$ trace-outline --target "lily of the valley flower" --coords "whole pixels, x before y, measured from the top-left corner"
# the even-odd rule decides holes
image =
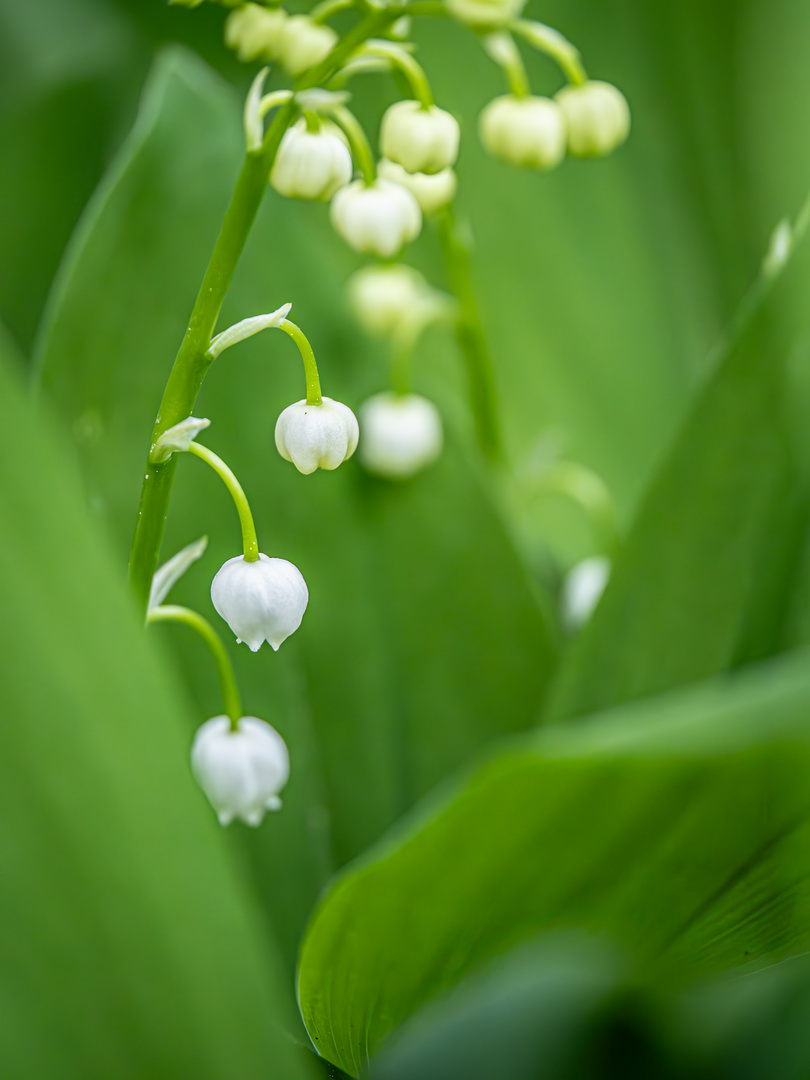
[[[437,408],[421,395],[383,392],[367,400],[360,409],[360,460],[368,471],[390,479],[403,479],[414,475],[438,457],[441,452],[443,439],[441,421]]]
[[[269,9],[253,3],[247,3],[231,12],[225,23],[225,44],[236,51],[239,59],[244,62],[278,60],[282,45],[282,30],[288,19],[286,12],[281,9]]]
[[[281,31],[279,51],[282,64],[291,75],[296,76],[320,63],[331,51],[338,40],[338,34],[328,25],[316,23],[306,15],[294,15],[286,18]]]
[[[234,732],[228,716],[217,716],[207,721],[196,733],[191,752],[191,764],[194,775],[216,812],[223,827],[238,819],[251,826],[258,826],[267,810],[278,810],[281,806],[279,795],[289,777],[289,756],[284,740],[272,726],[255,717],[241,717]]]
[[[324,122],[318,132],[308,131],[306,121],[301,119],[283,135],[270,177],[271,185],[281,194],[291,198],[328,201],[337,190],[350,182],[352,175],[352,159],[345,142],[334,125]]]
[[[452,16],[465,24],[481,28],[491,28],[503,26],[519,15],[525,4],[525,0],[447,0],[447,9]]]
[[[211,598],[216,611],[228,624],[239,642],[245,642],[253,652],[257,652],[265,640],[277,651],[281,643],[300,626],[308,601],[308,590],[301,572],[289,561],[260,554],[258,560],[248,561],[240,555],[225,562],[214,578],[211,588]]]
[[[292,462],[301,473],[310,474],[317,469],[334,470],[344,461],[351,457],[357,446],[359,435],[358,421],[348,406],[324,396],[320,404],[309,404],[305,399],[285,408],[278,418],[275,430],[275,439],[277,448],[282,457]]]
[[[559,164],[566,154],[566,122],[561,106],[551,99],[532,96],[521,98],[511,95],[505,95],[495,99],[486,106],[479,117],[479,130],[484,147],[493,155],[515,166],[547,170]]]
[[[376,255],[381,258],[390,258],[398,253],[403,246],[415,238],[421,230],[422,218],[421,211],[415,198],[406,188],[389,180],[379,178],[369,185],[362,180],[356,181],[339,190],[333,198],[330,209],[332,223],[344,240],[357,251]]]
[[[411,173],[395,162],[383,157],[378,166],[378,174],[384,178],[400,184],[408,189],[415,197],[423,213],[428,214],[433,213],[452,201],[455,196],[457,188],[457,177],[453,168],[449,166],[441,171],[431,174],[419,172]]]
[[[435,106],[425,107],[416,100],[402,100],[387,109],[382,120],[380,136],[380,146],[383,155],[411,173],[436,173],[455,164],[458,153],[460,132],[458,123],[451,114]]]
[[[610,560],[604,556],[592,556],[577,563],[568,573],[563,583],[560,600],[561,615],[566,628],[572,632],[578,630],[587,623],[600,600],[609,580],[611,569]]]
[[[628,104],[623,94],[612,84],[599,81],[589,81],[581,85],[566,87],[554,96],[565,116],[568,134],[568,152],[573,156],[582,158],[603,156],[608,154],[624,142],[629,134],[631,118]]]

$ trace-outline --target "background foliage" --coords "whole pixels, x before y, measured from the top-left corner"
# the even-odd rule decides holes
[[[14,1076],[302,1076],[318,1068],[295,1014],[293,974],[307,921],[317,903],[300,962],[301,1008],[320,1052],[353,1074],[385,1043],[371,1075],[402,1077],[709,1074],[803,1076],[807,967],[793,957],[807,948],[807,556],[807,258],[802,249],[748,325],[732,329],[778,219],[796,214],[810,185],[808,13],[793,0],[654,5],[638,1],[529,4],[528,14],[558,26],[581,47],[590,73],[617,82],[630,99],[635,127],[629,144],[609,161],[567,164],[548,177],[510,171],[485,157],[474,136],[477,112],[502,87],[472,36],[442,22],[416,32],[439,101],[463,120],[460,209],[474,222],[476,279],[495,357],[511,478],[484,473],[473,445],[456,350],[447,331],[432,330],[417,358],[416,387],[440,402],[450,433],[447,455],[426,475],[400,486],[369,479],[352,461],[334,474],[302,477],[276,455],[271,434],[279,409],[301,395],[297,359],[282,334],[248,342],[213,368],[197,411],[213,420],[209,443],[231,463],[250,494],[263,547],[300,565],[313,596],[303,629],[276,655],[233,650],[247,707],[283,731],[295,764],[283,811],[257,831],[219,830],[185,768],[192,729],[219,710],[217,684],[200,645],[164,628],[142,640],[129,607],[124,570],[151,419],[241,159],[240,100],[250,76],[220,46],[222,11],[166,8],[157,0],[1,0],[0,129],[7,166],[0,175],[2,374],[9,447],[0,476],[2,579],[3,945],[0,1058]],[[345,311],[341,285],[358,262],[331,232],[324,208],[286,202],[269,192],[222,316],[223,325],[290,300],[318,353],[326,393],[355,405],[384,383],[386,359]],[[606,479],[619,510],[623,541],[610,588],[591,625],[572,643],[558,628],[555,595],[562,572],[596,545],[581,512],[536,488],[543,466],[558,457],[580,461]],[[208,582],[239,541],[235,515],[215,479],[183,460],[164,547],[167,554],[207,532],[210,549],[176,594],[209,615]],[[372,79],[357,83],[356,106],[373,131],[394,88]],[[438,247],[426,234],[412,260],[442,286]],[[557,89],[554,69],[533,58],[530,75],[540,93]]]

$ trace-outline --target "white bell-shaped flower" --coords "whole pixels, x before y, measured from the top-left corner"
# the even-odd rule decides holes
[[[288,19],[287,13],[281,9],[272,10],[253,3],[247,3],[231,12],[225,22],[225,44],[236,52],[242,62],[278,60],[283,44],[282,31]]]
[[[554,96],[564,113],[568,132],[568,152],[573,156],[583,158],[603,156],[608,154],[624,142],[629,134],[631,120],[629,106],[623,94],[612,84],[599,81],[589,81],[581,85],[566,87]]]
[[[561,107],[551,99],[531,96],[520,98],[510,95],[505,95],[495,99],[486,106],[479,117],[479,131],[484,146],[493,155],[515,166],[546,170],[556,167],[565,156],[567,137],[565,119]]]
[[[301,119],[283,135],[271,173],[270,180],[275,190],[286,197],[302,199],[326,201],[332,198],[337,190],[349,183],[352,177],[352,162],[349,150],[335,125],[324,122],[318,132],[309,131],[305,120]]]
[[[414,196],[424,214],[434,213],[452,201],[455,196],[457,188],[457,177],[453,167],[448,167],[436,173],[430,174],[420,172],[410,173],[400,165],[384,157],[378,164],[378,174],[384,178],[400,184],[408,189]]]
[[[380,137],[380,149],[386,158],[399,164],[410,173],[436,173],[454,164],[458,155],[460,132],[458,123],[451,114],[435,106],[425,108],[416,100],[402,100],[389,107],[382,118]]]
[[[611,570],[610,560],[603,556],[593,556],[580,561],[569,571],[564,580],[560,596],[560,609],[563,622],[568,630],[573,632],[580,629],[588,622],[608,583]]]
[[[351,306],[360,323],[368,333],[384,338],[395,338],[412,325],[416,314],[433,291],[424,276],[414,268],[399,263],[392,265],[372,265],[358,270],[350,277],[347,286]]]
[[[279,794],[289,779],[289,756],[284,740],[272,726],[255,717],[240,717],[237,731],[232,731],[228,716],[218,716],[207,721],[196,733],[191,750],[191,765],[194,776],[217,813],[220,822],[224,827],[236,818],[251,826],[258,826],[267,810],[281,809]]]
[[[333,198],[330,209],[332,223],[337,231],[349,245],[358,251],[376,255],[381,258],[392,258],[407,243],[415,238],[421,230],[422,218],[421,211],[415,197],[403,186],[379,177],[370,186],[360,179],[339,190]]]
[[[310,474],[317,469],[334,470],[354,453],[358,443],[359,431],[357,419],[349,407],[328,397],[323,397],[320,405],[309,405],[306,400],[299,401],[283,410],[278,419],[275,430],[275,440],[277,448],[282,457],[292,462],[301,473]]]
[[[257,561],[246,561],[243,556],[237,556],[225,562],[214,578],[211,588],[211,598],[216,611],[228,624],[239,642],[245,642],[255,653],[266,640],[274,650],[300,626],[308,601],[308,590],[300,571],[289,561],[260,554]]]
[[[461,22],[476,27],[490,29],[506,25],[520,14],[527,0],[447,0],[447,7],[449,14]]]
[[[279,51],[281,62],[291,75],[297,76],[320,63],[327,56],[338,41],[338,34],[328,25],[316,23],[306,15],[294,15],[287,18],[282,29]]]
[[[435,406],[424,397],[414,394],[399,395],[391,392],[383,392],[367,400],[360,409],[360,440],[359,457],[365,468],[376,475],[392,479],[403,479],[414,475],[437,458],[441,452],[443,440],[441,419]]]

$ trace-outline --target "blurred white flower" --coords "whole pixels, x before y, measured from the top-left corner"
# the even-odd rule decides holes
[[[435,106],[425,108],[416,100],[402,100],[389,107],[383,115],[380,134],[380,146],[383,155],[411,173],[436,173],[454,164],[458,154],[460,132],[458,123],[451,114]]]
[[[568,152],[574,156],[584,158],[606,155],[624,142],[629,134],[631,120],[629,106],[623,94],[612,84],[599,81],[589,81],[581,85],[567,87],[556,93],[555,98],[564,113],[568,132]]]
[[[289,756],[284,740],[272,726],[254,717],[241,717],[237,730],[233,732],[228,716],[218,716],[207,721],[196,733],[191,750],[191,764],[194,775],[216,812],[221,825],[226,826],[236,818],[254,827],[259,825],[267,810],[278,810],[281,806],[279,794],[289,779]]]
[[[232,11],[226,19],[224,32],[226,45],[237,52],[238,58],[243,62],[251,62],[257,60],[269,61],[278,59],[282,45],[282,30],[288,19],[286,12],[281,9],[269,9],[256,4],[248,3]]]
[[[357,420],[349,407],[328,397],[323,397],[321,405],[310,405],[304,399],[284,409],[278,419],[275,430],[276,445],[281,456],[295,465],[299,472],[309,474],[317,469],[334,470],[354,453],[358,443],[359,431]]]
[[[378,178],[370,186],[360,179],[337,191],[331,203],[331,220],[336,230],[351,247],[358,251],[376,255],[381,258],[390,258],[397,254],[403,246],[419,234],[422,222],[421,210],[414,196],[405,188],[389,180]]]
[[[225,562],[214,578],[211,588],[211,598],[216,611],[228,624],[239,642],[245,642],[255,653],[266,639],[274,650],[300,626],[308,601],[308,590],[300,571],[289,561],[260,554],[257,561],[246,561],[243,556],[237,556]]]
[[[449,166],[441,171],[431,174],[419,172],[411,173],[400,165],[383,157],[378,165],[378,175],[406,187],[415,197],[423,213],[427,214],[435,212],[453,200],[457,189],[457,177],[453,168]]]
[[[580,561],[568,572],[563,583],[560,600],[560,609],[563,622],[568,630],[576,631],[587,623],[600,600],[609,580],[611,569],[610,559],[603,556],[593,556]]]
[[[372,265],[356,271],[348,280],[347,287],[351,307],[364,329],[372,335],[390,339],[401,338],[405,335],[413,335],[425,327],[428,323],[445,314],[452,302],[448,296],[432,288],[420,272],[402,263],[393,265]]]
[[[392,479],[402,479],[414,475],[437,458],[441,452],[443,439],[441,419],[435,406],[424,397],[414,394],[398,395],[392,392],[382,392],[367,400],[359,410],[360,438],[359,457],[365,468],[376,475]]]
[[[337,190],[350,182],[352,175],[352,162],[349,150],[337,127],[324,122],[318,132],[309,131],[305,120],[301,119],[284,133],[271,173],[270,181],[275,190],[286,197],[325,201],[331,199]]]
[[[503,26],[519,15],[525,4],[525,0],[447,0],[447,8],[450,14],[459,21],[472,26],[489,28]]]
[[[560,105],[548,98],[538,97],[519,98],[512,95],[505,95],[495,99],[486,106],[479,117],[479,131],[484,146],[493,155],[515,166],[547,170],[557,166],[566,154],[566,128],[564,115]]]
[[[279,53],[282,64],[291,75],[296,76],[320,63],[331,51],[338,40],[338,34],[329,26],[316,23],[306,15],[294,15],[287,18],[282,28],[279,46]]]

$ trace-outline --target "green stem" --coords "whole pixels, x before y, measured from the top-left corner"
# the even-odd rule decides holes
[[[370,44],[363,54],[387,60],[401,71],[405,77],[415,99],[419,101],[422,107],[427,109],[433,106],[434,98],[425,71],[409,52],[405,49],[388,42],[384,42],[379,45]]]
[[[538,479],[535,494],[552,493],[562,495],[579,505],[585,512],[591,524],[596,542],[600,551],[613,558],[618,550],[620,539],[616,512],[610,491],[601,477],[586,467],[574,462],[559,462],[543,473]]]
[[[337,106],[331,112],[331,117],[340,127],[344,132],[349,142],[353,156],[363,175],[364,182],[368,186],[374,183],[376,176],[376,168],[372,152],[364,130],[352,112],[344,106]]]
[[[259,561],[259,551],[255,527],[247,498],[244,491],[235,475],[222,459],[207,447],[192,441],[187,451],[207,463],[223,480],[234,502],[239,516],[242,532],[244,557],[246,562]]]
[[[411,364],[415,340],[413,334],[403,334],[396,338],[392,344],[392,352],[390,373],[392,390],[399,395],[404,395],[410,393],[411,371]]]
[[[577,48],[555,29],[535,21],[517,20],[510,24],[509,29],[518,34],[539,51],[543,52],[556,62],[572,86],[583,85],[588,79]]]
[[[266,189],[268,177],[283,134],[296,115],[296,105],[290,100],[279,109],[260,148],[247,154],[193,309],[185,336],[170,373],[153,432],[152,445],[163,431],[191,415],[210,361],[206,354],[224,298]],[[151,582],[157,566],[176,467],[176,454],[166,464],[147,465],[142,486],[138,515],[130,559],[130,578],[144,613],[147,607]],[[297,81],[296,90],[323,85],[331,76],[364,41],[380,32],[403,14],[407,8],[398,6],[370,13],[338,42],[327,58]],[[415,8],[426,6],[417,2]]]
[[[334,15],[342,11],[356,6],[357,0],[324,0],[309,12],[309,16],[312,21],[319,24],[325,23],[330,18]]]
[[[456,326],[456,337],[466,364],[470,399],[479,445],[485,457],[494,463],[500,459],[502,451],[496,404],[495,382],[492,362],[482,325],[472,281],[471,264],[469,249],[458,229],[452,207],[448,206],[437,215],[440,243],[450,287],[459,302],[460,311]]]
[[[285,318],[277,327],[282,330],[292,338],[299,350],[303,363],[307,390],[306,401],[307,405],[322,405],[322,398],[318,371],[313,350],[309,341],[301,329],[295,324]]]
[[[220,680],[224,709],[230,721],[231,731],[237,731],[242,713],[240,697],[232,666],[222,641],[211,625],[199,614],[188,608],[172,605],[165,605],[151,609],[147,615],[147,623],[160,622],[177,622],[193,628],[204,640],[215,662]]]

